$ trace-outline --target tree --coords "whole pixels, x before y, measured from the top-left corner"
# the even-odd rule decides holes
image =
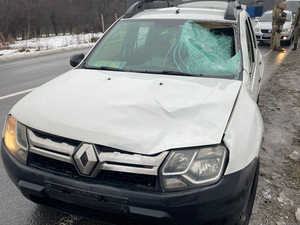
[[[31,23],[34,18],[37,17],[40,11],[39,3],[38,5],[38,0],[19,0],[21,5],[22,6],[23,6],[26,13],[27,27],[27,38],[28,40],[31,36]]]
[[[50,15],[51,22],[56,36],[58,35],[57,26],[56,16],[56,12],[54,11],[52,11]]]

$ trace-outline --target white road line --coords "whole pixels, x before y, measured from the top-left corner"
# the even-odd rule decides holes
[[[263,55],[263,59],[264,58],[270,54],[273,50],[270,50],[270,51]]]
[[[37,88],[32,88],[34,89],[31,89],[19,92],[4,96],[0,97],[0,100],[6,99],[12,97],[23,94],[33,91],[33,90]]]

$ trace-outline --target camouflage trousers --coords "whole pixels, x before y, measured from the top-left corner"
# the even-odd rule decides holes
[[[280,46],[281,36],[281,32],[283,28],[283,25],[276,25],[275,34],[273,42],[273,49],[281,47]],[[277,31],[279,30],[280,32],[278,33]]]
[[[272,25],[272,34],[271,39],[270,48],[273,48],[275,34],[276,32],[276,30],[278,26],[274,25]]]
[[[296,44],[297,46],[298,42],[299,36],[300,27],[298,26],[299,27],[295,27],[294,30],[294,44]]]

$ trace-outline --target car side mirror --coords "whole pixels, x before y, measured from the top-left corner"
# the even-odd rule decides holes
[[[78,54],[71,56],[70,60],[70,64],[72,67],[76,67],[84,58],[84,54]]]

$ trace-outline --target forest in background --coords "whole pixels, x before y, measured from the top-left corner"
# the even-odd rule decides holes
[[[67,33],[74,34],[96,32],[101,32],[109,27],[116,19],[118,17],[122,16],[126,11],[136,0],[0,0],[0,42],[10,42],[18,38],[27,39],[34,37],[40,37],[44,35],[48,36],[52,34],[58,35],[60,33],[65,34]],[[102,24],[102,17],[104,22],[104,30]]]
[[[138,0],[0,0],[0,44],[5,44],[5,42],[12,42],[18,38],[27,39],[34,37],[48,36],[52,34],[58,35],[59,33],[66,34],[66,33],[75,34],[95,32],[101,32],[108,28],[118,17],[122,16],[131,5]],[[265,6],[264,11],[273,8],[275,4],[275,0],[264,0]],[[252,1],[250,0],[240,0],[244,5]]]

